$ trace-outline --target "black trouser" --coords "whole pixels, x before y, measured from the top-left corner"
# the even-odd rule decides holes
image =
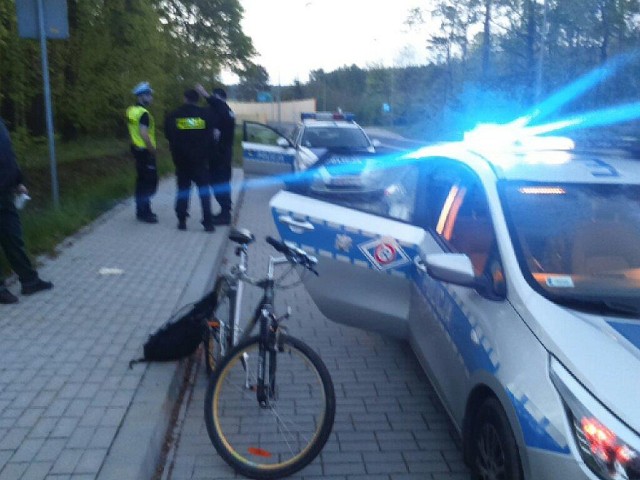
[[[232,162],[232,148],[221,148],[216,152],[216,156],[210,161],[210,167],[211,185],[215,199],[221,205],[221,214],[226,215],[230,214],[232,205],[231,198],[231,188],[230,183],[232,172],[231,162]]]
[[[146,149],[139,149],[132,147],[132,152],[136,162],[136,169],[137,175],[135,189],[135,193],[136,211],[137,215],[143,215],[151,213],[150,202],[151,197],[157,192],[159,182],[155,157]]]
[[[202,212],[202,220],[204,224],[210,223],[212,218],[209,188],[209,183],[208,172],[204,165],[200,167],[176,167],[177,192],[175,206],[176,215],[180,219],[185,219],[188,215],[189,201],[192,182],[198,187],[198,194],[200,199]]]
[[[20,218],[14,204],[14,196],[12,192],[0,192],[0,245],[13,271],[17,274],[19,279],[22,284],[29,283],[37,280],[38,275],[31,262],[25,250],[22,232],[22,228]],[[0,285],[3,285],[4,280],[0,272]]]

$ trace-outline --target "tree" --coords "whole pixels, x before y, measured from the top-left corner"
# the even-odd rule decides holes
[[[240,80],[237,91],[238,99],[248,101],[256,101],[258,92],[270,90],[269,81],[269,76],[267,70],[262,66],[254,64],[246,65],[242,71],[238,73]]]

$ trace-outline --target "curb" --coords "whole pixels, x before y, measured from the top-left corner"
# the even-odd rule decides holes
[[[167,446],[167,439],[171,442],[171,429],[181,402],[184,388],[190,377],[195,355],[177,362],[174,368],[168,368],[166,363],[147,363],[145,372],[113,441],[104,463],[96,480],[151,479],[156,475]],[[197,266],[184,289],[178,305],[184,305],[198,300],[210,287],[214,281],[225,253],[230,226],[218,226],[210,244],[200,252]],[[234,207],[234,221],[242,201],[242,184],[244,177],[242,170],[234,168],[232,178],[232,196]]]

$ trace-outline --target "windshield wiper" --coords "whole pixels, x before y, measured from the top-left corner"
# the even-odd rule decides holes
[[[638,306],[612,301],[603,301],[602,303],[609,309],[616,312],[626,314],[636,315],[640,313],[640,309]]]

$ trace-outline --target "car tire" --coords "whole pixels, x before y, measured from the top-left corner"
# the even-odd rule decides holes
[[[519,454],[516,442],[505,413],[497,399],[490,397],[483,402],[479,409],[471,431],[472,465],[471,465],[474,480],[522,480],[523,476]]]

